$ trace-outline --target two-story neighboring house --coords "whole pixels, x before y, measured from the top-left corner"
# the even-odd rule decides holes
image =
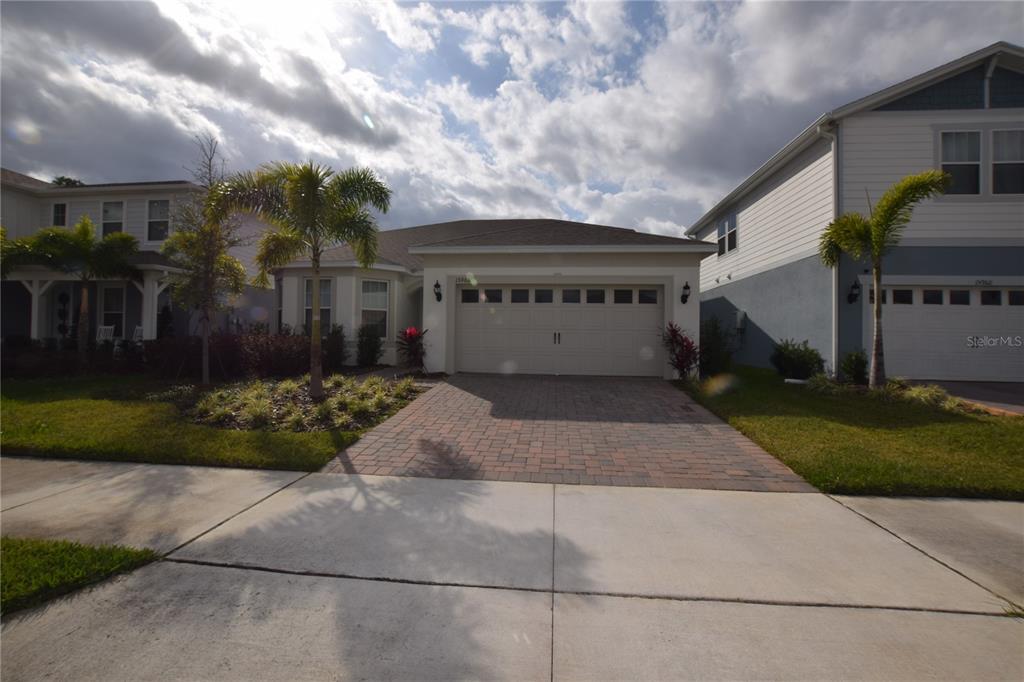
[[[74,187],[61,187],[3,168],[0,177],[0,222],[10,239],[28,236],[48,226],[72,227],[83,215],[93,220],[99,237],[115,232],[126,232],[138,238],[139,250],[133,261],[143,276],[138,281],[114,280],[99,281],[88,284],[91,337],[100,326],[113,326],[115,339],[157,338],[159,312],[173,310],[166,276],[172,269],[160,249],[173,228],[174,204],[200,188],[187,181],[172,181],[96,184]],[[75,276],[38,267],[21,267],[9,273],[2,285],[2,337],[22,336],[39,339],[68,337],[77,321],[82,287]],[[272,295],[248,290],[236,303],[235,312],[254,322],[270,322]],[[176,310],[171,317],[177,335],[195,332],[196,317]],[[219,327],[230,322],[230,316],[218,316]],[[245,260],[251,248],[237,254]]]
[[[953,177],[946,195],[919,204],[900,242],[884,260],[882,285],[883,325],[887,373],[914,379],[1024,381],[1024,124],[1024,48],[1000,42],[823,115],[691,226],[686,234],[718,243],[718,252],[701,263],[702,319],[714,316],[738,333],[738,363],[767,366],[774,343],[782,339],[808,340],[833,368],[848,351],[870,348],[872,330],[870,265],[845,259],[836,270],[825,268],[817,255],[821,232],[835,216],[854,210],[866,214],[888,186],[909,174],[940,167]]]

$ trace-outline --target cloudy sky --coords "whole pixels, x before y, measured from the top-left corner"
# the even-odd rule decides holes
[[[220,138],[231,170],[246,169],[270,160],[316,160],[338,167],[364,163],[381,173],[396,192],[392,211],[380,221],[389,228],[466,217],[564,217],[676,235],[822,112],[998,40],[1024,43],[1024,17],[1019,3],[666,3],[474,4],[307,3],[298,1],[175,2],[2,3],[2,165],[46,179],[61,173],[97,182],[185,178],[196,132],[209,132]]]

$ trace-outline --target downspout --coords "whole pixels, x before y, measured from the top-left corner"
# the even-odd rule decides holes
[[[822,137],[829,140],[831,147],[833,207],[832,216],[833,221],[840,216],[839,156],[838,133],[838,124],[826,115],[825,120],[817,126],[817,133]],[[832,370],[833,374],[838,374],[839,350],[839,272],[841,263],[832,269],[832,293],[831,297],[832,309],[831,350]]]
[[[984,108],[987,109],[991,108],[990,106],[991,84],[991,78],[996,67],[998,59],[998,54],[991,58],[986,68],[984,79]]]

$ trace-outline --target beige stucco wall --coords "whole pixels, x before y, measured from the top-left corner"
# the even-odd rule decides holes
[[[453,373],[455,368],[455,333],[456,288],[459,278],[471,276],[482,284],[543,283],[557,286],[563,284],[647,284],[663,286],[666,293],[664,314],[666,322],[675,322],[699,343],[699,263],[704,254],[686,253],[609,253],[571,254],[532,253],[528,254],[483,254],[425,255],[423,275],[423,326],[430,331],[425,341],[427,349],[426,371]],[[680,292],[687,282],[692,290],[687,304],[680,303]],[[433,290],[435,280],[442,285],[442,302],[436,301]],[[666,365],[664,378],[672,378],[672,369]]]

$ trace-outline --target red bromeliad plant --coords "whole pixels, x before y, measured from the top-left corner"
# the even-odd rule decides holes
[[[414,371],[422,371],[424,366],[425,348],[423,338],[428,331],[411,326],[399,332],[397,342],[398,349],[404,360],[405,365],[410,369]]]
[[[680,378],[688,378],[699,364],[699,348],[683,331],[676,323],[669,323],[663,333],[663,344],[669,355],[669,364],[678,371]]]

